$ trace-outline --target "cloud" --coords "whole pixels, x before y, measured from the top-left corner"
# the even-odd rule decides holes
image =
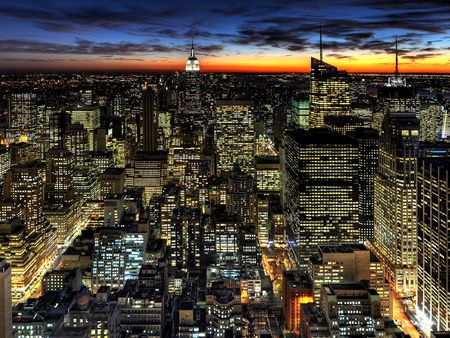
[[[394,49],[395,34],[397,33],[402,55],[412,60],[419,59],[419,55],[429,58],[443,50],[438,46],[446,43],[444,36],[450,29],[450,4],[448,0],[434,0],[425,2],[417,0],[340,0],[304,1],[284,0],[280,2],[273,0],[252,1],[248,0],[230,0],[221,5],[207,0],[190,2],[171,0],[162,3],[129,1],[105,2],[79,0],[75,2],[54,2],[52,6],[43,1],[23,2],[19,1],[0,4],[0,22],[3,17],[12,18],[34,28],[31,34],[0,39],[0,54],[8,53],[60,55],[64,54],[126,57],[142,57],[149,54],[164,56],[171,53],[188,53],[189,40],[194,36],[197,53],[210,56],[244,53],[246,48],[253,53],[263,53],[271,49],[278,49],[289,54],[307,52],[318,47],[319,22],[322,23],[325,52],[338,58],[347,58],[345,53],[392,53]],[[73,41],[64,43],[47,42],[48,31],[62,38],[57,41]],[[74,41],[74,35],[81,38]]]
[[[417,60],[422,60],[437,57],[443,55],[440,53],[424,53],[420,54],[406,55],[402,56],[402,59],[405,59],[413,61],[413,62]]]
[[[0,40],[0,50],[6,51],[10,53],[39,54],[69,54],[88,55],[111,56],[127,56],[165,53],[184,52],[188,50],[185,45],[176,45],[170,46],[162,44],[135,43],[123,42],[118,43],[100,42],[94,42],[89,40],[77,39],[74,45],[31,41],[33,40],[20,40],[11,39],[7,40]],[[199,49],[207,53],[222,51],[224,47],[218,44],[213,45],[200,45]]]

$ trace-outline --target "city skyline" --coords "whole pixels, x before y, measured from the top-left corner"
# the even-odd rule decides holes
[[[311,1],[285,1],[282,5],[272,1],[261,1],[256,5],[246,1],[230,1],[225,4],[197,1],[193,3],[170,1],[163,3],[134,4],[128,1],[114,2],[97,1],[94,5],[84,0],[76,3],[47,1],[40,2],[24,1],[0,5],[0,50],[1,72],[34,71],[182,71],[193,37],[202,72],[308,72],[311,56],[319,57],[319,26],[321,22],[324,38],[324,60],[350,72],[370,72],[393,73],[395,39],[398,35],[400,73],[447,73],[450,60],[447,54],[450,47],[448,42],[450,6],[442,1],[423,2],[415,1],[402,1],[394,3],[378,0],[366,2],[345,0],[341,1],[330,0],[317,4]]]

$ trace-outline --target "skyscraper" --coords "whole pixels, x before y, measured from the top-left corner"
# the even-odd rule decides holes
[[[4,179],[4,187],[3,196],[5,200],[11,200],[23,207],[23,217],[24,225],[32,229],[41,227],[44,222],[43,212],[44,190],[44,185],[42,177],[39,172],[40,169],[38,165],[32,164],[25,164],[21,165],[16,165],[6,172]]]
[[[319,244],[332,244],[357,243],[359,239],[358,216],[358,188],[357,184],[358,166],[358,143],[352,138],[327,129],[310,129],[309,131],[299,130],[290,130],[286,132],[282,150],[282,198],[285,209],[290,241],[297,261],[301,267],[306,267],[310,256],[314,254]]]
[[[157,123],[155,113],[155,96],[153,90],[145,83],[142,87],[143,113],[143,151],[148,152],[157,151]]]
[[[214,134],[215,138],[217,153],[217,169],[218,173],[229,172],[233,169],[234,164],[239,164],[240,168],[245,172],[253,175],[254,171],[255,137],[254,123],[253,104],[251,101],[217,101],[216,105]]]
[[[382,124],[385,116],[389,113],[402,112],[412,112],[419,113],[420,101],[416,88],[407,84],[405,79],[399,76],[397,40],[396,41],[396,60],[394,76],[389,78],[387,84],[378,90],[378,105],[377,109],[374,113],[373,120],[373,127],[378,130],[381,131]]]
[[[163,187],[167,182],[168,157],[167,152],[159,151],[155,152],[138,152],[132,163],[131,168],[127,168],[127,184],[129,187],[144,188],[144,201],[146,205],[153,195],[154,194],[161,194]]]
[[[360,235],[360,240],[373,239],[374,229],[374,177],[378,167],[378,140],[379,136],[377,130],[369,128],[358,128],[346,134],[357,141],[359,153],[358,156],[358,175],[357,179],[358,183],[358,199],[359,201],[358,212]]]
[[[438,103],[422,105],[419,116],[420,122],[420,131],[421,141],[434,142],[443,139],[444,123],[444,118],[447,112],[444,106]]]
[[[375,207],[374,226],[375,250],[379,256],[380,260],[384,262],[392,286],[398,293],[414,293],[416,285],[417,233],[416,210],[417,203],[416,198],[416,184],[415,180],[416,158],[418,152],[419,134],[419,122],[413,113],[391,113],[385,116],[380,141],[378,170],[375,176],[374,209]]]
[[[50,149],[47,155],[46,163],[47,169],[46,177],[47,179],[45,191],[46,195],[46,200],[53,205],[61,207],[73,203],[75,194],[73,182],[74,162],[73,154],[64,149]]]
[[[186,62],[186,106],[188,114],[200,114],[201,112],[200,84],[201,75],[200,72],[200,65],[194,51],[194,45],[192,40],[191,53]]]
[[[2,258],[0,260],[0,336],[5,337],[10,337],[12,333],[12,313],[11,284],[11,266],[6,261],[6,259]]]
[[[450,158],[424,158],[418,160],[417,181],[417,207],[418,241],[417,248],[418,254],[417,307],[421,315],[434,325],[436,329],[441,331],[450,330],[450,277],[449,270],[450,248],[449,223],[450,209]]]
[[[76,107],[69,110],[69,113],[71,117],[72,124],[79,123],[88,131],[88,138],[89,150],[92,151],[94,150],[94,137],[95,129],[99,128],[101,124],[100,123],[100,106],[85,106],[81,107]]]
[[[8,132],[10,140],[17,140],[26,141],[33,138],[35,136],[37,119],[36,94],[32,93],[11,93],[8,98]]]
[[[310,90],[310,102],[309,125],[311,129],[324,126],[324,117],[330,115],[342,116],[351,114],[350,105],[350,92],[347,71],[340,71],[335,67],[323,61],[322,52],[322,32],[320,32],[320,60],[311,57]]]

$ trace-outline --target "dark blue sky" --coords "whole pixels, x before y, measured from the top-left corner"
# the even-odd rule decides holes
[[[389,55],[393,50],[395,35],[398,35],[404,68],[421,71],[425,67],[438,67],[444,71],[449,65],[450,1],[407,1],[371,0],[363,1],[349,0],[293,1],[289,0],[271,1],[134,1],[79,0],[75,1],[11,1],[1,0],[0,5],[0,60],[2,69],[36,69],[117,68],[180,69],[188,52],[190,39],[193,35],[204,69],[239,67],[267,67],[271,69],[285,59],[286,67],[298,65],[302,67],[308,63],[308,56],[317,54],[318,26],[321,21],[323,26],[325,54],[327,58],[348,67],[364,67],[375,62],[380,70],[390,64]]]

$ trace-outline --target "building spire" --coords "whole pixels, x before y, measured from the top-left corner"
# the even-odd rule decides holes
[[[323,61],[323,48],[322,33],[322,24],[320,21],[320,61]]]
[[[191,57],[195,57],[194,50],[194,38],[192,35],[191,42]]]
[[[395,47],[395,55],[396,59],[395,72],[395,77],[398,78],[399,71],[398,70],[398,41],[397,36],[396,34]]]

